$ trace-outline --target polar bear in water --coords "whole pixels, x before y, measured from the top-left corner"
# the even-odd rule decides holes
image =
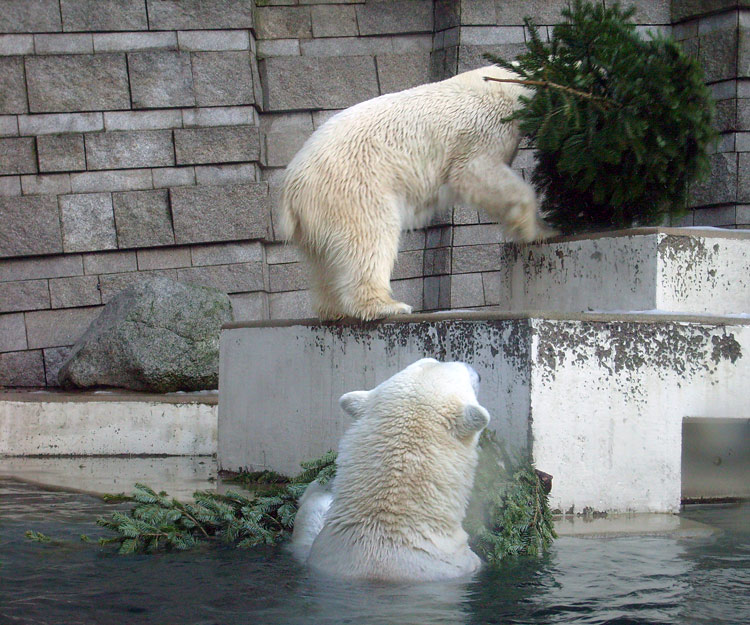
[[[470,549],[462,524],[476,469],[478,435],[489,424],[489,412],[476,401],[479,377],[471,367],[461,362],[442,363],[428,357],[417,361],[370,391],[354,391],[341,396],[340,406],[356,420],[340,441],[336,478],[326,487],[313,481],[301,499],[291,546],[296,556],[316,570],[338,577],[398,581],[424,581],[461,577],[477,571],[481,561]]]

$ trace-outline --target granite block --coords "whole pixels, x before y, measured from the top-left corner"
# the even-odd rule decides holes
[[[50,293],[47,280],[24,280],[22,281],[16,281],[4,282],[0,288],[0,313],[4,313],[30,310],[45,309],[50,307]]]
[[[182,112],[183,126],[186,128],[199,127],[258,125],[259,121],[257,113],[253,106],[233,106],[231,107],[218,107],[183,109]]]
[[[264,109],[268,111],[277,111],[307,109],[336,109],[345,108],[362,101],[379,95],[376,70],[374,59],[369,56],[337,57],[278,57],[266,59],[260,64],[264,87]]]
[[[0,175],[24,174],[37,172],[37,164],[35,142],[33,137],[15,137],[11,138],[0,138]]]
[[[181,187],[170,189],[170,194],[176,243],[179,244],[267,238],[269,225],[268,186],[263,183],[216,186]]]
[[[25,256],[41,254],[55,254],[63,251],[57,198],[50,196],[25,196],[23,197],[0,197],[0,258],[4,257]]]
[[[22,57],[0,57],[0,114],[13,114],[24,113],[28,111],[26,92],[26,87],[24,69],[24,62]]]
[[[148,51],[128,53],[128,64],[134,108],[150,108],[192,106],[196,103],[193,91],[194,86],[189,53],[172,51]]]
[[[64,31],[115,31],[144,30],[148,29],[148,25],[146,13],[146,4],[141,0],[60,0]]]
[[[101,295],[99,289],[99,278],[95,275],[86,275],[73,277],[53,279],[49,281],[49,292],[51,299],[52,307],[56,309],[96,305],[101,304]]]
[[[264,115],[261,122],[261,128],[265,143],[265,157],[266,165],[270,167],[285,167],[299,150],[314,131],[312,117],[308,111],[303,113],[286,113],[277,115],[271,114]]]
[[[0,315],[0,352],[5,352],[28,349],[26,331],[23,313],[12,313],[10,314],[4,314]]]
[[[75,132],[92,132],[104,129],[103,114],[99,112],[92,112],[88,113],[74,113],[31,115],[18,115],[19,134],[24,135],[39,135]]]
[[[738,74],[738,39],[736,26],[734,30],[727,29],[713,30],[699,37],[699,59],[704,70],[704,79],[708,82],[712,82],[736,78]]]
[[[90,193],[86,194],[63,195],[59,197],[61,219],[62,225],[63,245],[65,252],[97,251],[116,248],[117,244],[111,193]]]
[[[70,255],[62,256],[47,256],[35,258],[19,259],[10,259],[0,260],[0,282],[15,280],[29,280],[58,277],[79,275],[83,274],[82,255]]]
[[[189,247],[179,247],[175,248],[153,249],[145,249],[137,250],[138,270],[141,271],[148,270],[171,269],[187,267],[191,267],[191,251]]]
[[[485,305],[483,282],[481,273],[468,273],[466,274],[453,275],[451,281],[451,296],[450,300],[451,308],[465,308],[483,306]]]
[[[420,312],[423,308],[424,278],[420,277],[409,279],[395,280],[391,282],[391,287],[394,299],[410,304],[413,308],[413,312]]]
[[[270,292],[294,291],[309,288],[310,284],[309,268],[306,263],[286,263],[282,264],[269,265],[269,288]]]
[[[139,131],[119,131],[85,134],[85,142],[87,166],[89,170],[116,169],[167,166],[174,165],[174,150],[172,140],[172,132],[168,130],[143,130]]]
[[[223,52],[201,52],[191,53],[195,96],[195,104],[199,106],[221,106],[251,104],[255,102],[253,87],[253,78],[249,52],[225,51]]]
[[[459,26],[461,22],[460,16],[461,12],[461,0],[434,0],[434,30],[437,32]]]
[[[378,77],[381,93],[395,92],[430,82],[431,78],[430,53],[413,53],[408,55],[380,55],[376,57]]]
[[[91,253],[83,255],[83,267],[86,275],[101,274],[107,274],[129,272],[138,270],[136,252],[132,251],[104,252]]]
[[[743,201],[737,196],[738,190],[738,175],[740,193],[749,187],[743,187],[742,157],[750,153],[737,154],[733,153],[718,153],[710,156],[711,169],[707,178],[699,183],[693,183],[690,187],[690,206],[694,207],[707,205]],[[740,166],[738,171],[738,155],[740,159]]]
[[[249,36],[247,30],[227,30],[223,31],[209,30],[207,31],[181,31],[177,33],[179,49],[187,51],[209,51],[232,50],[248,50],[250,46]]]
[[[263,248],[261,242],[244,242],[242,243],[226,243],[195,246],[191,248],[191,257],[193,266],[198,266],[256,262],[263,261]]]
[[[149,130],[179,128],[182,126],[182,111],[174,109],[164,109],[162,110],[139,111],[109,112],[104,113],[104,123],[106,131],[127,130]]]
[[[460,45],[457,50],[458,58],[458,65],[457,69],[458,73],[486,66],[490,63],[484,58],[484,54],[488,53],[497,55],[508,60],[514,60],[518,55],[526,52],[526,46],[522,43],[510,43],[508,44],[484,45]]]
[[[495,6],[495,0],[474,0],[461,3],[460,19],[461,25],[497,25],[504,24],[497,17]]]
[[[98,53],[105,52],[128,52],[154,50],[176,50],[178,46],[177,34],[173,32],[117,32],[113,33],[93,33],[93,40],[94,51]]]
[[[21,177],[22,190],[24,195],[29,195],[48,194],[53,195],[66,194],[71,192],[70,176],[65,174],[26,175]]]
[[[389,0],[370,2],[356,7],[357,18],[360,35],[374,35],[416,32],[433,32],[433,2],[429,0]]]
[[[25,313],[26,324],[29,348],[33,349],[64,346],[72,345],[84,333],[91,323],[101,312],[101,306],[96,307],[72,308],[54,310],[36,311]]]
[[[192,185],[196,184],[196,175],[194,167],[175,167],[173,168],[160,168],[152,169],[153,183],[154,188],[166,188],[176,186]]]
[[[196,285],[206,286],[216,288],[226,293],[238,293],[252,291],[260,291],[264,289],[263,272],[263,263],[259,262],[220,265],[200,267],[195,267],[177,270],[177,277],[178,281]]]
[[[33,43],[36,54],[91,54],[94,52],[93,37],[89,32],[84,34],[38,34],[33,36]]]
[[[410,251],[402,251],[398,253],[394,267],[391,274],[391,280],[399,280],[411,278],[422,277],[424,270],[424,250],[412,250]]]
[[[244,320],[261,320],[269,318],[268,295],[264,292],[253,292],[251,293],[231,294],[230,298],[232,305],[234,319],[237,321]]]
[[[196,184],[201,185],[223,185],[239,183],[253,183],[259,181],[259,171],[258,166],[254,163],[249,163],[245,164],[207,165],[195,167]]]
[[[257,7],[255,18],[255,29],[257,38],[261,40],[275,39],[304,38],[309,38],[313,36],[311,22],[311,12],[309,7],[301,6],[290,6],[286,7]]]
[[[319,5],[311,7],[312,31],[312,37],[333,37],[358,36],[357,18],[354,6],[348,5]]]
[[[531,16],[537,25],[548,25],[562,23],[561,10],[568,6],[568,0],[525,0],[521,2],[509,2],[505,0],[495,0],[496,23],[506,25],[523,25],[525,16]]]
[[[0,115],[0,137],[11,136],[19,136],[18,125],[18,120],[16,115]]]
[[[73,193],[81,193],[105,191],[121,191],[147,189],[153,188],[151,169],[133,169],[131,170],[121,170],[77,173],[71,175],[71,186]]]
[[[12,176],[0,176],[0,196],[8,197],[21,195],[20,176],[16,175]]]
[[[304,291],[297,291],[273,293],[268,295],[269,315],[270,319],[301,319],[314,317],[312,310],[310,291]]]
[[[0,34],[0,56],[34,54],[34,36],[23,34]]]
[[[100,277],[100,288],[103,303],[106,304],[122,291],[133,286],[140,284],[155,277],[162,277],[177,281],[177,270],[171,269],[166,270],[136,271],[125,273],[117,273],[102,275]]]
[[[97,111],[117,109],[126,109],[130,107],[130,99],[125,58],[123,54],[96,54],[94,55],[56,55],[27,57],[25,65],[28,89],[29,107],[32,112],[48,112]]]
[[[502,261],[501,248],[500,244],[487,244],[483,245],[475,245],[455,247],[452,248],[452,273],[455,274],[497,270]]]
[[[149,0],[147,4],[150,29],[156,30],[228,29],[253,28],[253,9],[255,3],[251,0]]]
[[[112,197],[117,234],[117,248],[131,248],[170,245],[174,243],[167,189],[162,190],[113,193]]]
[[[258,161],[260,157],[260,138],[258,128],[251,126],[222,127],[179,129],[174,131],[175,151],[178,165],[235,162]]]
[[[37,137],[36,141],[40,172],[56,172],[86,170],[86,165],[83,138],[82,134],[72,133],[71,134],[47,135]]]
[[[62,30],[59,0],[4,0],[0,5],[0,32],[8,33],[58,32]]]
[[[0,354],[0,387],[43,387],[45,383],[45,372],[43,358],[41,350],[10,352]]]

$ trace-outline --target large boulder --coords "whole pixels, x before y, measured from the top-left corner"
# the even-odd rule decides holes
[[[77,342],[59,371],[58,382],[65,387],[113,386],[142,391],[164,392],[214,389],[218,387],[219,337],[221,325],[232,320],[232,306],[227,295],[215,289],[184,284],[164,278],[154,278],[122,291],[107,304],[100,315]]]

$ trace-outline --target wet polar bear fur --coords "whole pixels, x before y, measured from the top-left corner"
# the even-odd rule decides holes
[[[282,189],[281,210],[283,236],[299,245],[311,266],[313,303],[321,320],[351,317],[368,320],[411,311],[410,305],[393,300],[390,283],[401,231],[426,226],[435,212],[450,207],[456,200],[483,210],[500,223],[509,239],[528,242],[551,234],[538,217],[535,191],[509,167],[519,144],[518,124],[502,121],[519,106],[518,97],[531,92],[519,84],[485,81],[485,77],[506,78],[518,76],[495,65],[459,74],[453,78],[374,98],[337,113],[314,133],[288,165]]]
[[[293,553],[316,570],[335,577],[394,581],[430,581],[465,576],[479,569],[480,559],[470,550],[462,524],[476,469],[478,435],[489,422],[489,413],[477,402],[478,376],[470,366],[457,362],[441,363],[428,357],[412,364],[370,391],[354,391],[341,396],[340,406],[356,420],[340,441],[336,475],[329,488],[313,482],[301,499],[292,541]]]

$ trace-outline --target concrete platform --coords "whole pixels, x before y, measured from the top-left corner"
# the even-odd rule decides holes
[[[492,284],[502,304],[498,308],[509,311],[538,310],[564,312],[657,310],[683,313],[720,314],[750,313],[750,231],[709,228],[640,228],[628,230],[570,237],[562,237],[541,243],[522,246],[510,244],[499,246],[499,257]],[[454,250],[454,265],[460,264],[460,247]]]
[[[82,456],[123,455],[210,455],[216,453],[218,396],[215,392],[158,394],[119,392],[0,392],[0,456]]]
[[[266,468],[289,474],[297,472],[299,463],[335,448],[349,421],[338,408],[337,398],[347,390],[368,389],[422,356],[471,362],[483,378],[479,399],[492,413],[492,426],[515,450],[530,449],[538,468],[554,475],[551,506],[569,514],[579,511],[634,512],[676,512],[680,507],[682,427],[684,418],[749,419],[747,385],[750,378],[750,319],[737,317],[610,314],[476,313],[401,316],[377,323],[322,325],[313,320],[227,324],[221,338],[218,460],[221,469]]]

